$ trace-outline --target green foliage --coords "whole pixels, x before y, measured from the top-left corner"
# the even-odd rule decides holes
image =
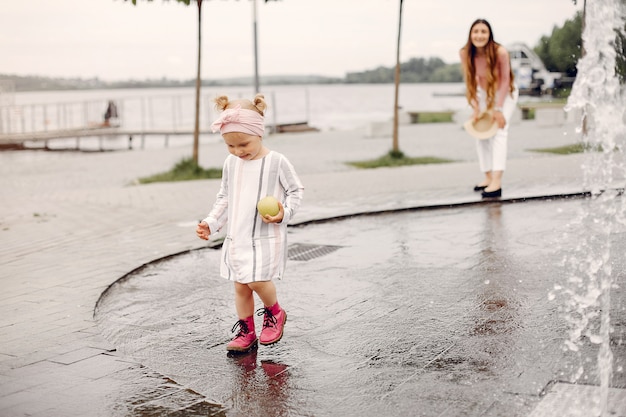
[[[576,154],[579,153],[595,151],[601,151],[603,147],[596,145],[596,146],[580,142],[575,144],[558,147],[550,148],[542,148],[528,149],[532,152],[547,153],[562,155]]]
[[[424,112],[410,113],[411,119],[411,123],[445,123],[452,122],[454,113],[453,111],[446,111],[444,112]]]
[[[358,168],[367,169],[386,167],[392,167],[416,165],[447,163],[455,162],[452,160],[434,157],[406,157],[403,152],[398,150],[396,151],[392,150],[385,155],[379,158],[372,160],[347,162],[347,164]]]
[[[213,168],[205,169],[201,167],[191,158],[186,158],[178,162],[172,170],[139,179],[139,183],[144,184],[156,182],[165,182],[182,181],[202,179],[220,179],[222,174],[222,169]]]
[[[575,77],[577,73],[576,65],[582,54],[582,12],[577,12],[574,18],[565,22],[563,27],[559,28],[555,26],[550,36],[543,36],[535,47],[535,51],[543,61],[546,67],[549,71],[562,72],[571,77]],[[626,80],[626,22],[622,31],[616,30],[615,38],[616,58],[616,72],[623,84]]]
[[[582,35],[582,13],[578,12],[573,19],[567,20],[561,28],[554,26],[551,36],[543,36],[535,47],[534,50],[543,61],[548,71],[566,73],[566,75],[572,77],[576,76],[577,70],[576,65],[581,55]]]
[[[432,57],[427,59],[421,58],[413,58],[406,62],[400,64],[401,81],[405,83],[451,82],[462,82],[462,74],[460,68],[460,64],[449,65],[439,58]],[[395,76],[395,67],[381,67],[374,69],[361,72],[348,73],[345,79],[346,83],[393,83]]]
[[[463,81],[461,63],[455,63],[457,64],[452,64],[439,68],[437,68],[429,78],[429,82],[442,83],[448,83],[461,82]]]

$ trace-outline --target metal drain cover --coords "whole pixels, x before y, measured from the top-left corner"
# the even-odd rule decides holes
[[[302,244],[297,243],[289,246],[288,251],[288,259],[291,260],[302,261],[306,261],[320,257],[331,253],[335,251],[342,246],[326,245]]]

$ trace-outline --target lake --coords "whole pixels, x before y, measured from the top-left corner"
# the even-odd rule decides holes
[[[109,100],[113,100],[117,105],[122,127],[130,129],[171,129],[188,130],[193,129],[195,92],[193,87],[173,88],[19,92],[3,97],[0,107],[0,134],[78,128],[101,123]],[[331,84],[327,85],[275,85],[261,88],[269,107],[266,113],[267,125],[307,122],[311,126],[324,131],[333,130],[348,130],[367,126],[370,122],[391,120],[393,116],[394,84]],[[454,111],[466,108],[466,102],[463,95],[464,87],[462,83],[440,84],[401,84],[399,92],[399,105],[402,111]],[[251,87],[203,87],[201,91],[201,129],[208,130],[211,123],[217,116],[212,99],[218,95],[225,94],[232,98],[252,98],[254,94]]]

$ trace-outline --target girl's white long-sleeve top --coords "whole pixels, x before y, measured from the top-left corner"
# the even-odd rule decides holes
[[[227,229],[222,249],[221,276],[227,279],[243,283],[269,280],[283,277],[287,258],[287,225],[293,217],[301,202],[304,188],[292,165],[284,155],[271,150],[265,157],[257,160],[244,160],[233,155],[229,155],[224,162],[221,185],[215,204],[209,214],[204,220],[208,224],[212,234],[219,231],[226,225]],[[256,208],[258,200],[269,195],[273,196],[284,205],[284,217],[281,223],[266,224],[262,220]]]

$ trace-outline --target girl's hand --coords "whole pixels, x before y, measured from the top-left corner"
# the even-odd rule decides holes
[[[264,223],[279,223],[283,220],[284,216],[284,208],[281,202],[278,202],[279,210],[279,211],[275,216],[271,216],[268,214],[264,216],[261,216]]]
[[[496,110],[495,112],[494,110],[493,116],[497,123],[499,128],[501,129],[505,127],[506,123],[506,121],[501,111]]]
[[[196,233],[198,237],[204,240],[208,240],[211,233],[208,224],[203,221],[198,224],[196,229]]]

